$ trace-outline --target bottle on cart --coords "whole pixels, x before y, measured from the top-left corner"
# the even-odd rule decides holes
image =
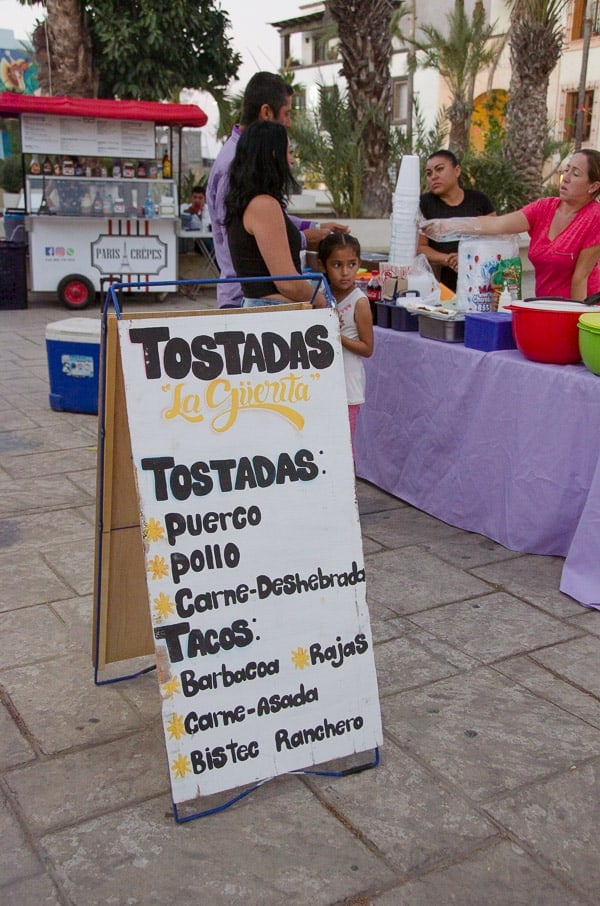
[[[97,189],[93,201],[92,207],[92,211],[93,215],[97,216],[101,216],[103,213],[103,202],[101,194],[99,189]]]
[[[121,178],[122,174],[121,162],[117,159],[114,159],[112,167],[112,178]]]
[[[149,192],[144,201],[144,213],[147,218],[152,218],[155,214],[155,204]]]
[[[48,155],[46,155],[42,164],[42,171],[43,175],[49,176],[53,174],[53,165],[51,160]]]
[[[381,283],[378,271],[372,271],[367,284],[366,294],[370,302],[377,302],[381,300]]]
[[[162,160],[162,179],[171,179],[172,175],[172,168],[171,161],[168,150],[165,150]]]
[[[85,176],[85,170],[84,166],[82,162],[79,158],[76,158],[74,164],[74,172],[75,176]]]
[[[137,178],[146,178],[147,174],[147,169],[146,165],[144,161],[140,160],[137,165],[136,174]]]
[[[74,176],[75,172],[75,168],[74,163],[72,158],[68,156],[64,156],[62,163],[62,176]]]
[[[103,214],[108,216],[112,215],[113,211],[113,201],[111,193],[107,193],[104,198],[103,203]]]
[[[59,157],[56,157],[53,166],[53,174],[56,176],[60,176],[62,173],[62,163]]]
[[[149,164],[148,169],[148,177],[151,179],[158,179],[158,171],[159,167],[156,161],[152,160]]]
[[[37,154],[33,154],[31,159],[29,171],[31,175],[39,175],[41,172],[41,168]]]
[[[92,211],[93,201],[90,192],[86,190],[81,200],[80,206],[82,215],[89,216]]]
[[[124,178],[133,178],[135,175],[135,170],[134,165],[132,161],[127,160],[123,162],[122,174]]]

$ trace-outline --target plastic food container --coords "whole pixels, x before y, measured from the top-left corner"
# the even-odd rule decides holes
[[[465,334],[465,322],[464,315],[450,319],[437,316],[433,313],[418,313],[418,326],[420,335],[425,338],[437,340],[445,342],[463,342]]]
[[[512,312],[468,312],[465,316],[465,333],[464,338],[465,346],[484,351],[493,351],[516,348],[512,327]]]
[[[590,307],[578,302],[555,299],[527,299],[520,302],[514,302],[510,307],[513,314],[513,333],[517,348],[527,358],[536,362],[556,364],[572,364],[580,361],[578,322],[580,315],[590,312]]]
[[[591,312],[579,316],[578,329],[579,348],[582,360],[586,367],[596,375],[600,375],[600,312]]]

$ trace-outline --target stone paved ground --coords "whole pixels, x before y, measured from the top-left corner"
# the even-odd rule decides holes
[[[25,311],[0,311],[0,754],[1,790],[0,903],[9,906],[181,903],[211,906],[331,906],[344,903],[359,906],[580,906],[600,903],[600,707],[600,613],[585,609],[558,591],[561,558],[518,555],[486,539],[448,526],[362,482],[358,488],[385,737],[379,768],[342,779],[293,776],[275,780],[225,812],[179,826],[172,819],[155,673],[113,686],[94,686],[90,657],[97,418],[49,409],[45,324],[72,316],[50,298],[36,298]],[[162,306],[188,308],[190,302],[172,295]],[[215,300],[204,291],[193,304],[210,309]]]

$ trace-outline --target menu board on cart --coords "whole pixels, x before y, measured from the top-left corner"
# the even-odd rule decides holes
[[[144,541],[144,563],[173,799],[175,804],[378,747],[382,735],[353,468],[338,319],[334,309],[220,314],[119,320],[118,327],[127,414]]]
[[[155,157],[155,128],[153,123],[144,121],[114,120],[90,117],[46,115],[42,114],[23,114],[21,118],[22,149],[24,153],[69,154],[81,156],[110,156],[148,159]]]

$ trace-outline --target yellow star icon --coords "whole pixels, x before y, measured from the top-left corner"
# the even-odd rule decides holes
[[[151,517],[148,521],[144,523],[144,540],[151,542],[154,542],[163,539],[165,536],[165,532],[161,523],[155,518]]]
[[[307,649],[300,647],[290,653],[292,662],[296,668],[302,670],[309,666],[310,662],[309,655]]]
[[[165,698],[170,698],[174,695],[179,694],[181,690],[179,678],[178,676],[175,676],[162,685],[162,691]]]
[[[189,758],[187,755],[179,754],[176,759],[171,763],[171,770],[176,778],[184,778],[187,773],[191,771],[191,763]]]
[[[161,593],[154,599],[153,603],[155,607],[154,615],[154,619],[159,622],[163,621],[169,616],[175,612],[175,603],[169,598],[168,594]]]
[[[177,740],[186,735],[183,717],[181,715],[173,714],[170,719],[167,725],[167,730],[169,734],[170,738]]]
[[[168,574],[168,566],[166,560],[162,557],[156,556],[149,561],[147,570],[151,575],[152,579],[156,579],[165,578]]]

